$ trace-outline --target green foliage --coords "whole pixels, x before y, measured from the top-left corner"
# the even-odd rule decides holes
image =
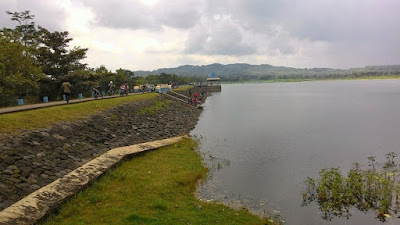
[[[221,204],[213,202],[209,203],[198,200],[194,195],[198,181],[207,174],[207,170],[203,165],[200,155],[191,149],[196,148],[196,142],[191,139],[186,139],[178,143],[179,147],[172,145],[160,148],[154,151],[150,151],[123,163],[113,171],[109,171],[97,182],[62,207],[59,213],[50,217],[44,224],[168,224],[273,224],[250,213],[246,210],[234,210]],[[120,179],[121,175],[125,179]]]
[[[19,12],[14,12],[6,11],[7,14],[11,16],[11,20],[14,21],[18,22],[18,24],[14,30],[15,33],[17,33],[21,34],[19,40],[20,42],[24,44],[24,46],[33,46],[37,43],[36,42],[35,38],[37,34],[37,31],[35,27],[35,23],[32,21],[35,16],[30,14],[30,10],[25,10],[27,11]]]
[[[40,69],[35,64],[33,59],[28,54],[28,48],[16,40],[19,37],[14,34],[4,29],[0,33],[0,105],[9,105],[13,104],[7,101],[11,98],[14,98],[16,102],[17,97],[24,97],[28,95],[38,94],[39,86],[38,82],[43,76]]]
[[[69,42],[74,39],[68,37],[69,33],[68,31],[58,32],[59,31],[51,32],[44,28],[39,26],[39,30],[37,38],[40,44],[36,51],[36,61],[41,67],[43,71],[46,75],[50,75],[55,78],[59,78],[60,76],[68,74],[68,73],[84,69],[86,65],[78,62],[86,57],[86,53],[88,49],[86,48],[75,47],[71,49],[68,49],[69,45]]]
[[[18,22],[18,25],[13,29],[5,28],[0,31],[0,93],[0,105],[5,106],[14,105],[15,97],[31,98],[31,96],[38,101],[44,96],[48,96],[50,100],[55,100],[61,93],[60,87],[63,80],[61,78],[69,73],[85,69],[86,65],[78,62],[86,57],[86,53],[88,49],[77,47],[69,49],[68,43],[73,39],[68,37],[68,31],[60,32],[51,32],[40,26],[36,29],[33,16],[28,10],[21,12],[13,12],[7,11],[6,13],[11,16],[11,20]],[[50,77],[44,77],[43,73],[48,76]]]
[[[399,196],[400,192],[400,184],[396,178],[399,172],[396,165],[393,160],[397,155],[393,152],[386,154],[388,161],[382,169],[378,171],[376,167],[375,155],[368,157],[370,169],[360,169],[359,164],[355,162],[355,167],[349,171],[346,177],[341,174],[338,168],[323,169],[319,172],[320,176],[317,180],[308,177],[306,181],[306,188],[303,194],[303,206],[315,201],[317,202],[321,211],[323,219],[331,220],[334,216],[350,218],[350,207],[354,207],[361,211],[365,212],[371,210],[377,211],[377,218],[383,222],[388,217],[395,215],[399,212],[400,206]]]

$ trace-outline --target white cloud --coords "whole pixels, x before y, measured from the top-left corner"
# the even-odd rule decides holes
[[[301,67],[356,67],[374,64],[395,64],[400,62],[400,30],[396,28],[400,22],[400,2],[396,0],[357,0],[353,1],[341,0],[310,0],[306,1],[294,0],[265,1],[261,0],[168,0],[57,0],[53,1],[1,0],[0,8],[12,11],[22,11],[28,8],[35,16],[35,23],[51,30],[68,30],[73,40],[71,46],[89,47],[87,62],[93,68],[102,64],[111,69],[124,68],[134,70],[178,66],[184,64],[204,65],[217,62],[224,63],[244,62],[254,64],[268,64]],[[0,14],[0,26],[11,27],[16,25],[9,20],[9,15]]]

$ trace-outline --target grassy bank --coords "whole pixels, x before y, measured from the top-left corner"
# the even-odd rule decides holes
[[[192,139],[187,139],[182,142],[141,155],[123,163],[117,169],[109,172],[97,182],[64,205],[58,214],[50,217],[42,224],[167,224],[265,224],[268,222],[244,210],[237,211],[217,203],[208,203],[200,201],[194,196],[197,182],[206,174],[207,170],[202,164],[199,154],[195,151],[196,144]]]
[[[186,85],[188,86],[183,86],[172,90],[175,91],[181,91],[188,90],[194,87],[190,85]]]
[[[0,133],[7,132],[14,133],[22,129],[32,129],[49,126],[58,122],[65,121],[75,121],[87,118],[92,115],[102,110],[106,110],[112,107],[120,105],[128,101],[148,100],[155,99],[158,94],[154,93],[147,93],[149,94],[133,95],[125,97],[105,99],[74,104],[69,104],[51,107],[19,112],[0,115]]]

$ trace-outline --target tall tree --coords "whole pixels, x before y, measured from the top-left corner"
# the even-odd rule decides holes
[[[51,32],[44,28],[39,26],[39,32],[38,39],[40,44],[39,45],[36,56],[37,62],[41,67],[44,73],[53,77],[58,78],[71,72],[80,70],[85,69],[86,65],[79,62],[86,57],[87,48],[74,47],[73,49],[68,49],[69,45],[69,42],[74,39],[68,37],[69,33],[68,31],[58,32],[59,31]]]
[[[37,31],[35,27],[35,22],[34,24],[33,20],[35,16],[30,14],[30,10],[25,10],[27,11],[19,12],[14,12],[6,11],[7,15],[11,15],[11,20],[18,22],[20,24],[15,27],[14,32],[17,32],[21,34],[20,39],[20,40],[24,45],[25,46],[31,46],[35,45],[36,41],[35,36],[36,38],[37,32]]]
[[[34,61],[27,53],[27,47],[18,41],[14,41],[19,38],[14,36],[15,34],[4,29],[0,33],[0,105],[5,106],[12,104],[9,100],[14,100],[18,97],[23,97],[27,95],[37,94],[39,87],[38,81],[44,76],[39,68],[35,65]]]

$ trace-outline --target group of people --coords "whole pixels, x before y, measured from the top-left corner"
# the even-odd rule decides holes
[[[190,99],[189,98],[188,104],[195,106],[196,106],[203,101],[203,98],[205,98],[207,94],[207,89],[203,89],[199,95],[196,91],[193,96],[192,98],[192,89],[189,89],[189,93]],[[71,85],[68,81],[64,81],[66,82],[63,82],[62,87],[66,102],[69,103],[70,96],[71,90]],[[129,91],[129,87],[127,83],[123,83],[120,87],[119,92],[120,95],[128,95]],[[115,84],[111,80],[108,85],[108,91],[110,95],[114,95]],[[142,92],[146,92],[146,86],[142,85]]]
[[[205,98],[208,92],[207,93],[207,89],[203,89],[200,94],[200,96],[196,91],[193,96],[192,98],[192,89],[189,89],[189,93],[190,99],[188,100],[188,104],[195,106],[196,106],[201,103],[202,103],[203,99],[204,98]]]
[[[62,91],[63,89],[64,98],[68,104],[70,99],[71,87],[72,85],[67,81],[66,81],[62,83]],[[129,87],[127,83],[123,83],[120,87],[119,94],[122,95],[128,95],[129,91]],[[108,92],[110,95],[114,95],[115,91],[115,84],[112,82],[114,81],[110,81],[108,85]],[[100,87],[101,86],[97,86],[97,87],[92,88],[100,93],[101,92]]]

